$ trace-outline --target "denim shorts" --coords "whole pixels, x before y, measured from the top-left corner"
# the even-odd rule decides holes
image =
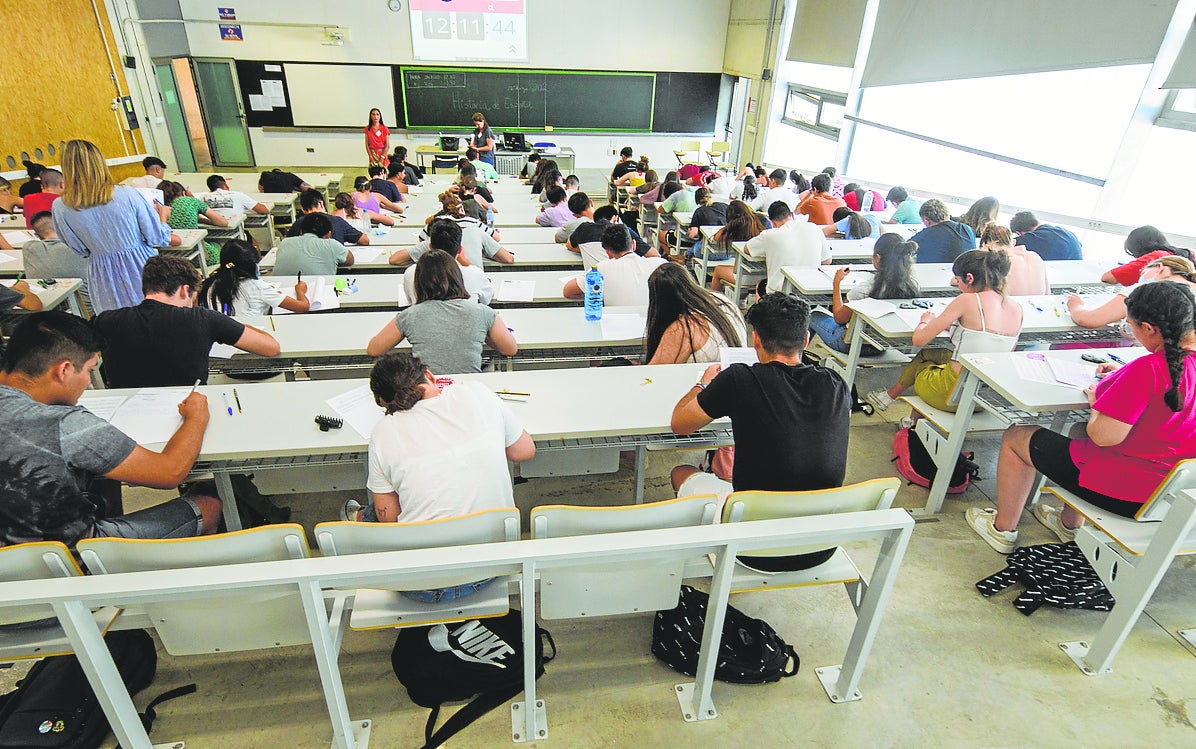
[[[202,517],[199,507],[190,497],[182,496],[164,503],[128,514],[95,521],[92,533],[92,537],[109,537],[139,539],[161,539],[194,537],[200,535],[202,528]]]

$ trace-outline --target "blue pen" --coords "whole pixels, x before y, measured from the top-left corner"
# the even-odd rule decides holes
[[[1112,354],[1108,354],[1108,358],[1117,363],[1125,366],[1126,362],[1117,356]]]
[[[233,410],[228,400],[227,393],[222,392],[222,396],[225,407],[229,416],[233,416]]]
[[[1040,312],[1043,312],[1043,309],[1037,304],[1032,300],[1029,300],[1028,303],[1035,309]]]

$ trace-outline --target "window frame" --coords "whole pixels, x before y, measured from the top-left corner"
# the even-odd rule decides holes
[[[1193,89],[1174,89],[1169,91],[1160,114],[1156,118],[1153,125],[1196,132],[1196,112],[1183,111],[1175,108],[1175,104],[1181,92],[1186,91],[1193,91]]]
[[[838,140],[840,133],[840,128],[823,122],[824,106],[830,104],[846,108],[847,93],[828,90],[796,83],[788,83],[785,102],[782,111],[781,121],[789,125],[831,140]],[[813,123],[798,120],[787,116],[790,101],[795,95],[816,106],[816,114]]]

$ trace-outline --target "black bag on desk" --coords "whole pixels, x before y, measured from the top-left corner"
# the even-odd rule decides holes
[[[37,663],[19,683],[17,689],[0,698],[0,749],[92,749],[100,747],[110,732],[110,725],[76,656],[72,654],[46,658]],[[111,631],[104,639],[130,696],[150,686],[156,672],[157,654],[153,638],[143,630]],[[154,717],[153,707],[161,701],[196,691],[194,684],[162,695],[149,705],[141,717],[148,733]]]

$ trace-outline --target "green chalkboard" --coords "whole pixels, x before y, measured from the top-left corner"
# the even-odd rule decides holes
[[[469,124],[470,115],[477,110],[485,113],[491,126],[505,130],[542,130],[546,126],[566,131],[653,131],[654,102],[657,90],[657,76],[653,73],[639,73],[583,71],[574,72],[523,70],[407,67],[396,68],[396,87],[407,129],[460,128]]]

